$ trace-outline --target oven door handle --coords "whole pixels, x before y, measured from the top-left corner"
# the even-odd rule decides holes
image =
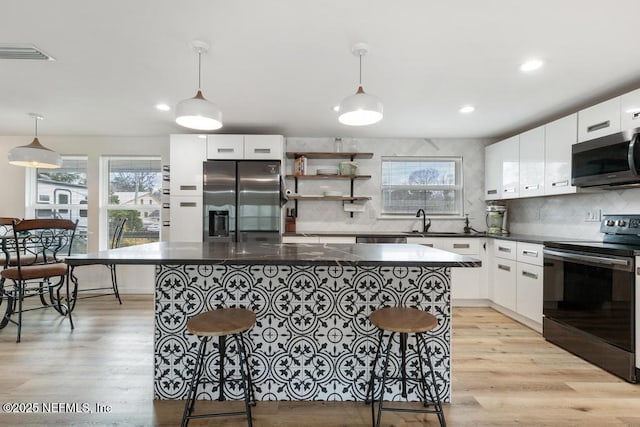
[[[607,266],[611,266],[611,265],[624,267],[630,270],[631,266],[629,259],[619,258],[615,258],[604,256],[596,256],[572,253],[547,249],[544,249],[544,254],[554,256],[563,259],[588,262],[592,264]]]

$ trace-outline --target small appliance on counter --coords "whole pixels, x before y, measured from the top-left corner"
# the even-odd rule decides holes
[[[509,234],[507,227],[507,209],[505,205],[499,204],[495,202],[489,202],[486,209],[486,216],[487,234]]]

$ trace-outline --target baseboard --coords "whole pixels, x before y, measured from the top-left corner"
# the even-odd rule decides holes
[[[495,303],[490,301],[490,307],[496,310],[518,322],[541,334],[542,334],[542,323],[538,323],[511,310]]]

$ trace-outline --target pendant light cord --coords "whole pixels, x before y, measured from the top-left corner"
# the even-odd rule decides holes
[[[200,51],[198,51],[198,90],[201,90],[201,56],[202,52]]]
[[[34,117],[35,121],[35,136],[37,139],[38,133],[38,124],[37,126],[38,121],[38,117],[36,117],[38,116]]]
[[[360,52],[359,57],[359,86],[362,86],[362,55]]]

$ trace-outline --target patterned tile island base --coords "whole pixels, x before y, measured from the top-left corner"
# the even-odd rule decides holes
[[[185,399],[197,352],[198,338],[185,332],[187,319],[203,311],[224,307],[247,307],[257,314],[257,324],[249,331],[247,341],[250,351],[250,362],[257,400],[364,400],[377,339],[376,329],[369,324],[368,315],[377,308],[385,306],[410,306],[429,311],[438,318],[438,328],[427,338],[437,376],[437,386],[443,401],[450,401],[450,337],[451,319],[450,296],[450,267],[304,265],[260,264],[156,265],[155,322],[155,399]],[[218,380],[218,340],[212,339],[204,374],[210,382],[200,389],[198,399],[217,399],[220,391]],[[234,345],[228,339],[224,370],[231,375],[238,374]],[[414,338],[410,338],[407,359],[410,376],[415,375],[418,369]],[[241,393],[233,383],[226,383],[223,394],[230,398],[241,398]],[[401,400],[399,386],[389,387],[388,399]],[[409,383],[409,400],[420,400],[415,384]],[[394,372],[400,364],[398,355],[389,362]]]

